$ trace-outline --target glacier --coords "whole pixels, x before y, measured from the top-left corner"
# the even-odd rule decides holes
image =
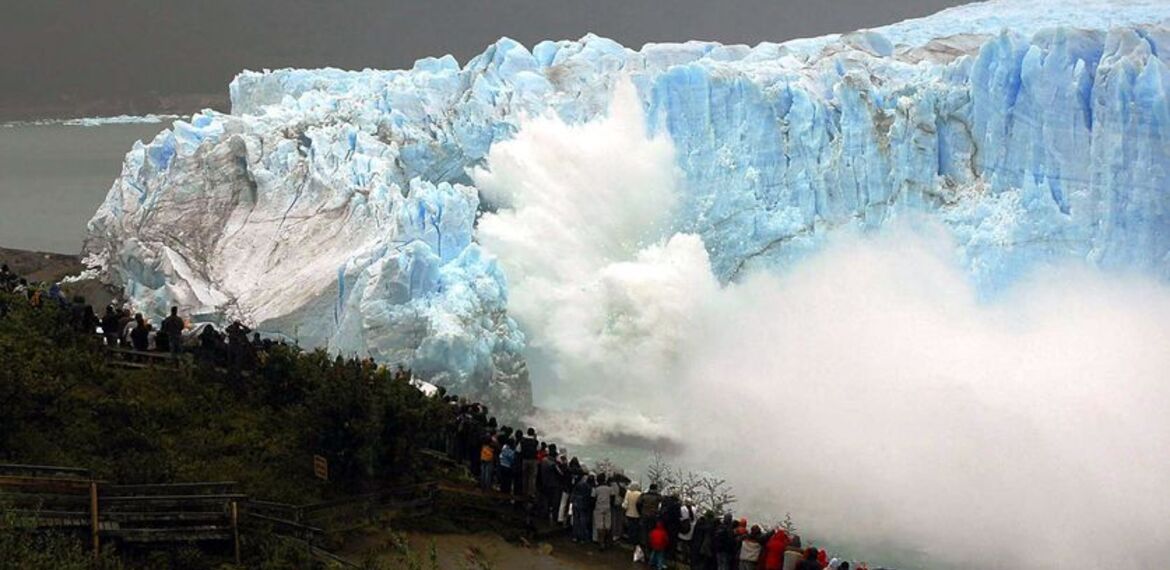
[[[724,284],[750,272],[783,270],[840,232],[873,232],[895,221],[925,216],[947,227],[962,263],[980,292],[992,296],[1040,265],[1071,260],[1170,280],[1170,4],[1156,0],[1089,1],[1072,4],[995,0],[875,29],[750,47],[696,41],[628,48],[598,36],[524,46],[505,37],[462,66],[451,56],[419,60],[410,70],[282,69],[240,73],[230,85],[231,113],[203,111],[129,150],[120,175],[88,226],[87,261],[144,313],[160,316],[174,303],[198,321],[245,320],[261,331],[293,338],[301,344],[410,366],[421,379],[493,403],[505,417],[525,414],[533,401],[524,351],[529,340],[508,311],[508,278],[497,259],[476,238],[478,216],[506,206],[479,191],[472,176],[496,142],[511,139],[527,118],[551,114],[568,123],[585,123],[606,115],[617,83],[627,78],[635,86],[647,136],[669,136],[683,183],[670,222],[674,230],[700,236],[716,278]]]

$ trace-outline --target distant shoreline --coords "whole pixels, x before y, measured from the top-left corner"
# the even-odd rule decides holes
[[[65,101],[25,105],[0,102],[0,123],[33,123],[41,121],[54,121],[74,119],[80,117],[104,117],[124,115],[136,116],[157,115],[190,115],[206,108],[226,111],[230,109],[230,101],[226,92],[210,94],[184,94],[127,99],[104,99],[84,101]]]
[[[42,119],[23,121],[0,122],[0,128],[36,127],[41,126],[64,126],[89,127],[111,125],[138,124],[162,124],[187,116],[176,114],[149,114],[145,115],[124,115],[85,117],[79,117],[64,119]]]
[[[13,271],[34,281],[53,282],[59,281],[65,277],[78,274],[85,268],[79,254],[66,254],[26,250],[0,247],[0,263],[8,264]]]

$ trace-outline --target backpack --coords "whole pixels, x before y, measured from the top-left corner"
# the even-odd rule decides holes
[[[500,454],[500,463],[502,467],[513,467],[516,454],[515,450],[511,447],[504,447]]]

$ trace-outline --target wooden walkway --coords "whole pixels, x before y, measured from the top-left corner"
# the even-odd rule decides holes
[[[181,354],[174,354],[167,352],[150,352],[110,346],[104,346],[105,361],[109,366],[128,369],[139,369],[172,371],[187,375],[191,374],[191,362],[190,358]]]

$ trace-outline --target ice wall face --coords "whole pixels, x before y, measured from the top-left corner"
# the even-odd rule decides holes
[[[1091,31],[1057,28],[1026,37],[1008,32],[985,38],[947,38],[918,48],[893,50],[881,37],[846,38],[866,42],[855,49],[824,48],[837,54],[795,64],[782,55],[772,65],[724,66],[716,73],[701,62],[672,68],[655,83],[650,103],[679,147],[679,159],[690,180],[690,212],[681,222],[703,236],[719,274],[728,279],[749,266],[769,267],[818,244],[830,229],[872,229],[912,210],[935,214],[952,228],[973,275],[984,289],[996,289],[1036,262],[1073,257],[1112,267],[1141,268],[1169,277],[1170,221],[1168,207],[1167,60],[1155,55],[1165,27]],[[953,49],[971,54],[954,58]]]
[[[871,31],[747,47],[699,43],[648,45],[637,52],[593,35],[576,42],[544,42],[530,49],[504,38],[462,68],[450,57],[422,60],[409,71],[284,70],[242,74],[231,84],[232,114],[203,112],[129,152],[121,176],[90,224],[90,257],[146,311],[160,314],[172,302],[208,319],[241,318],[309,344],[412,365],[423,377],[465,393],[525,407],[529,391],[522,358],[523,336],[506,314],[507,285],[499,266],[474,241],[476,211],[501,205],[480,203],[467,170],[479,165],[494,142],[511,138],[524,116],[551,112],[570,122],[586,122],[606,112],[615,81],[629,75],[643,103],[648,134],[669,134],[684,179],[672,220],[676,230],[700,235],[718,277],[728,281],[749,270],[783,267],[816,247],[833,231],[872,231],[896,219],[926,214],[948,226],[973,279],[991,293],[1038,263],[1073,259],[1170,278],[1170,30],[1170,4],[1137,0],[1060,6],[1015,2],[977,4]]]
[[[413,179],[399,184],[386,173],[395,169],[396,152],[349,123],[328,121],[307,125],[286,122],[285,118],[253,120],[205,113],[161,134],[148,145],[138,144],[128,155],[121,175],[91,225],[88,247],[143,313],[161,315],[170,304],[180,304],[195,320],[245,320],[263,332],[284,334],[307,346],[412,366],[419,375],[471,395],[516,405],[508,413],[521,414],[530,400],[527,372],[519,353],[525,340],[505,311],[506,281],[494,260],[471,242],[471,229],[480,201],[471,187]]]

